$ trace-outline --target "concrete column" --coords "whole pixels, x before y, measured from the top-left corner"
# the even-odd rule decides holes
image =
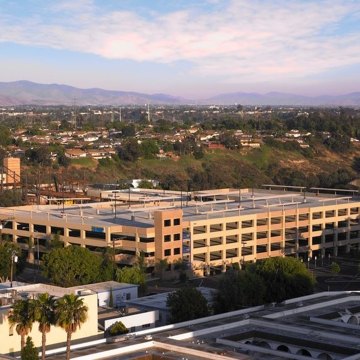
[[[34,255],[34,251],[35,247],[34,239],[33,237],[29,237],[28,252],[27,262],[34,264],[35,259]]]
[[[67,246],[68,245],[69,233],[69,228],[65,227],[64,228],[64,234],[63,238],[64,246]]]
[[[333,251],[333,256],[338,256],[338,246],[336,246],[338,245],[334,246]]]
[[[349,245],[351,244],[347,244],[346,247],[346,253],[350,253],[351,246]]]
[[[80,231],[81,247],[85,248],[86,236],[86,231],[81,229]]]
[[[135,249],[136,255],[140,255],[139,247],[140,241],[140,237],[137,232],[135,235]]]

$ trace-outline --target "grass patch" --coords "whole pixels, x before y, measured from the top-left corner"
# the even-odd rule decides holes
[[[97,161],[94,159],[86,157],[87,158],[72,159],[71,161],[71,165],[82,167],[91,168],[96,168],[97,164]]]

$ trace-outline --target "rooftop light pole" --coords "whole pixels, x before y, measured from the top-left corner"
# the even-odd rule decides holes
[[[131,185],[129,182],[128,186],[129,185],[128,192],[129,198],[128,196],[129,209],[131,206]]]
[[[114,217],[116,220],[117,216],[117,192],[119,191],[112,191],[112,192],[114,195]]]
[[[13,266],[14,268],[14,263],[16,263],[18,262],[18,258],[17,254],[15,250],[14,249],[11,253],[11,261],[10,278],[10,286],[12,289],[13,285],[13,275],[14,271]]]

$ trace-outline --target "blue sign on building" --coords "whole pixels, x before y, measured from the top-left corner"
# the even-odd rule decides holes
[[[183,236],[182,234],[183,241],[187,241],[190,240],[190,232],[187,230],[183,230]]]
[[[183,249],[182,250],[183,254],[191,253],[190,252],[190,247],[185,245],[183,245]]]
[[[94,232],[98,233],[102,233],[104,232],[104,228],[100,227],[91,227],[91,231]]]

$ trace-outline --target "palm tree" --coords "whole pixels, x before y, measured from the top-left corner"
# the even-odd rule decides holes
[[[72,294],[65,295],[57,301],[56,310],[57,324],[65,330],[67,334],[67,341],[66,360],[70,360],[70,351],[71,337],[74,332],[86,321],[88,308],[84,304],[83,300],[79,298],[79,296]]]
[[[46,359],[45,358],[46,344],[46,334],[50,331],[51,325],[55,325],[56,321],[55,314],[55,298],[47,293],[44,293],[39,295],[35,302],[35,319],[39,324],[38,328],[42,335],[42,360]]]
[[[34,301],[30,299],[21,299],[15,301],[13,305],[10,313],[8,319],[11,329],[15,326],[17,334],[21,336],[21,349],[23,349],[25,345],[25,337],[31,332],[33,323],[35,322],[34,315]]]

